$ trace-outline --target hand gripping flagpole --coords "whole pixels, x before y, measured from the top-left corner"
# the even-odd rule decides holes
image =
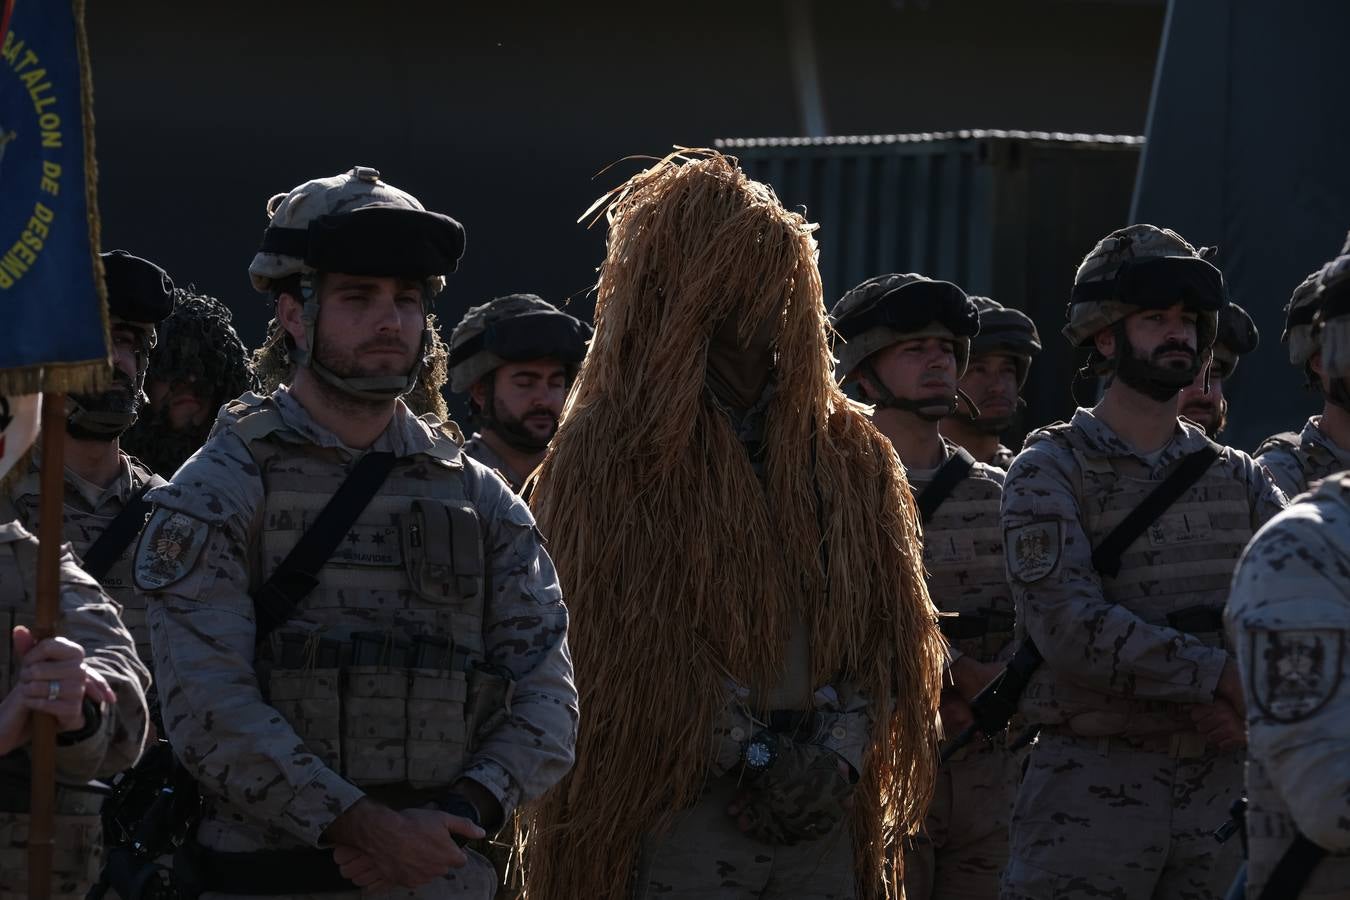
[[[42,448],[40,482],[39,556],[36,583],[36,609],[33,636],[38,641],[54,636],[59,607],[59,566],[63,536],[64,448],[66,408],[65,393],[45,393],[42,406]],[[32,717],[31,768],[31,791],[28,846],[29,900],[46,900],[50,897],[54,838],[56,762],[56,719],[52,714],[36,713]]]

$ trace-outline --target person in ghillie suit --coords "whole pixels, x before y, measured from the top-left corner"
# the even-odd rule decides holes
[[[582,719],[574,771],[535,806],[524,825],[527,896],[549,898],[697,897],[894,898],[900,893],[898,840],[919,828],[937,765],[935,724],[944,648],[924,581],[918,519],[903,472],[887,440],[835,383],[812,225],[782,207],[770,188],[747,178],[734,159],[709,151],[681,151],[638,174],[597,203],[609,219],[607,256],[599,277],[594,337],[531,500],[568,595]]]
[[[149,399],[147,410],[123,436],[122,442],[127,451],[167,478],[205,442],[218,409],[227,401],[258,388],[248,350],[233,327],[231,310],[220,300],[191,290],[175,289],[173,311],[159,327],[159,339],[150,356],[145,388]]]

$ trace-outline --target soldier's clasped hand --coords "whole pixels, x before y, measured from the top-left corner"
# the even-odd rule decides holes
[[[22,661],[16,685],[0,705],[0,755],[25,745],[31,737],[31,713],[38,712],[54,715],[60,732],[77,731],[85,726],[84,701],[86,695],[99,704],[115,703],[115,694],[102,677],[84,665],[84,652],[80,644],[58,637],[37,641],[27,627],[17,625],[12,634],[13,656]]]

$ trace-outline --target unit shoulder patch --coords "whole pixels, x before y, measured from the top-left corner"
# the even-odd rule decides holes
[[[1060,559],[1062,547],[1062,529],[1059,519],[1039,519],[1007,529],[1005,533],[1005,553],[1009,575],[1025,585],[1040,581],[1056,570]]]
[[[1334,696],[1341,680],[1345,630],[1333,628],[1301,629],[1291,628],[1249,630],[1251,670],[1249,676],[1251,694],[1262,713],[1276,722],[1293,723],[1310,717],[1326,705]]]
[[[206,543],[210,526],[205,522],[181,512],[165,509],[157,509],[145,527],[138,545],[134,567],[134,582],[140,590],[158,590],[169,586],[185,577],[192,570]]]

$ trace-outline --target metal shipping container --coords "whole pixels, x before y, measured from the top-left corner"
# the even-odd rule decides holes
[[[1023,421],[1031,427],[1064,417],[1074,408],[1068,388],[1079,362],[1059,335],[1075,267],[1097,239],[1127,223],[1142,137],[1009,131],[961,131],[940,133],[814,138],[721,139],[716,147],[737,157],[750,177],[769,183],[787,207],[803,209],[808,219],[819,222],[820,264],[827,305],[865,278],[885,272],[915,272],[955,282],[972,294],[983,294],[1027,312],[1036,321],[1045,349],[1033,369],[1024,394],[1029,406]],[[1021,433],[1007,436],[1020,444]]]

